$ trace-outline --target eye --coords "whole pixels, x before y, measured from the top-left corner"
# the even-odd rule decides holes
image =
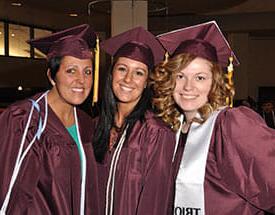
[[[85,74],[86,75],[91,75],[92,73],[92,69],[91,68],[87,68],[87,70],[86,68],[84,72]]]
[[[202,75],[198,75],[194,78],[198,81],[201,81],[206,80],[206,77]]]
[[[137,76],[144,76],[145,75],[145,71],[141,70],[136,70],[135,72]]]
[[[182,79],[184,77],[181,73],[177,73],[179,74],[176,74],[176,79]]]
[[[76,71],[76,69],[74,68],[69,68],[65,71],[70,74],[74,74]]]
[[[126,67],[122,66],[118,66],[116,69],[117,71],[124,72],[127,70]]]

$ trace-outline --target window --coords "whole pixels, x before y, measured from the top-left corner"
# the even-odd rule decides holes
[[[4,55],[5,54],[4,43],[4,39],[5,35],[4,30],[4,23],[2,22],[0,22],[0,55]]]
[[[37,29],[35,27],[34,32],[34,38],[38,38],[47,36],[51,34],[52,32],[47,30]],[[34,51],[34,57],[37,58],[44,58],[46,57],[43,53],[36,49]]]
[[[30,39],[30,28],[28,27],[12,24],[9,24],[9,56],[28,57],[30,57],[30,47],[28,43],[25,42]]]

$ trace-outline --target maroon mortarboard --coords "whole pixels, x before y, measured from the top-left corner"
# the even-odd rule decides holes
[[[170,55],[174,56],[181,53],[187,53],[195,55],[209,60],[218,63],[225,68],[228,64],[228,59],[232,56],[234,65],[239,65],[239,62],[229,45],[228,41],[226,39],[215,21],[211,21],[209,22],[200,24],[184,28],[163,34],[156,36],[167,51],[168,51]]]
[[[40,51],[46,55],[48,59],[55,57],[71,56],[76,57],[80,59],[86,59],[91,58],[91,54],[90,49],[95,47],[96,43],[96,34],[88,24],[83,24],[81,25],[66,29],[62,31],[57,32],[45,37],[35,39],[28,41],[29,44]]]
[[[102,42],[101,45],[102,49],[106,51],[109,54],[114,57],[127,57],[131,59],[139,61],[145,64],[150,68],[151,68],[158,63],[163,60],[165,51],[162,46],[153,34],[141,27],[137,27],[132,29],[115,36]]]

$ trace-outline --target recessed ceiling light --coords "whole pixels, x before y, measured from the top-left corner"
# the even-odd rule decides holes
[[[13,37],[16,35],[13,33],[10,35]]]
[[[76,13],[70,13],[69,16],[73,17],[77,17],[79,15]]]
[[[12,2],[11,5],[14,6],[21,7],[22,5],[22,3],[18,2]]]

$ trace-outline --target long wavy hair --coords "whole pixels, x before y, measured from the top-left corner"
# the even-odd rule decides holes
[[[180,107],[178,107],[173,98],[173,91],[175,87],[176,83],[176,74],[187,66],[197,57],[191,54],[187,54],[183,53],[175,56],[159,64],[151,74],[150,77],[150,84],[152,87],[154,93],[152,103],[157,112],[159,117],[165,122],[176,132],[179,128],[180,124],[179,117],[182,111],[181,111]],[[234,95],[234,86],[229,86],[226,75],[219,64],[211,62],[212,66],[211,73],[212,71],[212,85],[208,97],[208,102],[204,105],[197,111],[201,114],[201,119],[195,119],[193,120],[202,123],[209,117],[211,113],[219,108],[219,107],[226,106],[226,98]]]
[[[99,115],[99,119],[96,130],[94,134],[93,144],[95,157],[98,162],[102,162],[107,151],[108,150],[110,134],[111,129],[114,125],[115,121],[115,115],[117,112],[117,100],[115,96],[112,87],[113,74],[112,76],[114,65],[115,67],[116,59],[110,69],[107,75],[104,92],[100,108]],[[150,109],[151,109],[151,105],[152,91],[148,85],[144,90],[141,97],[131,113],[126,117],[125,121],[125,125],[129,125],[126,134],[126,138],[128,138],[135,124],[138,120],[143,121],[145,116],[145,112]]]

